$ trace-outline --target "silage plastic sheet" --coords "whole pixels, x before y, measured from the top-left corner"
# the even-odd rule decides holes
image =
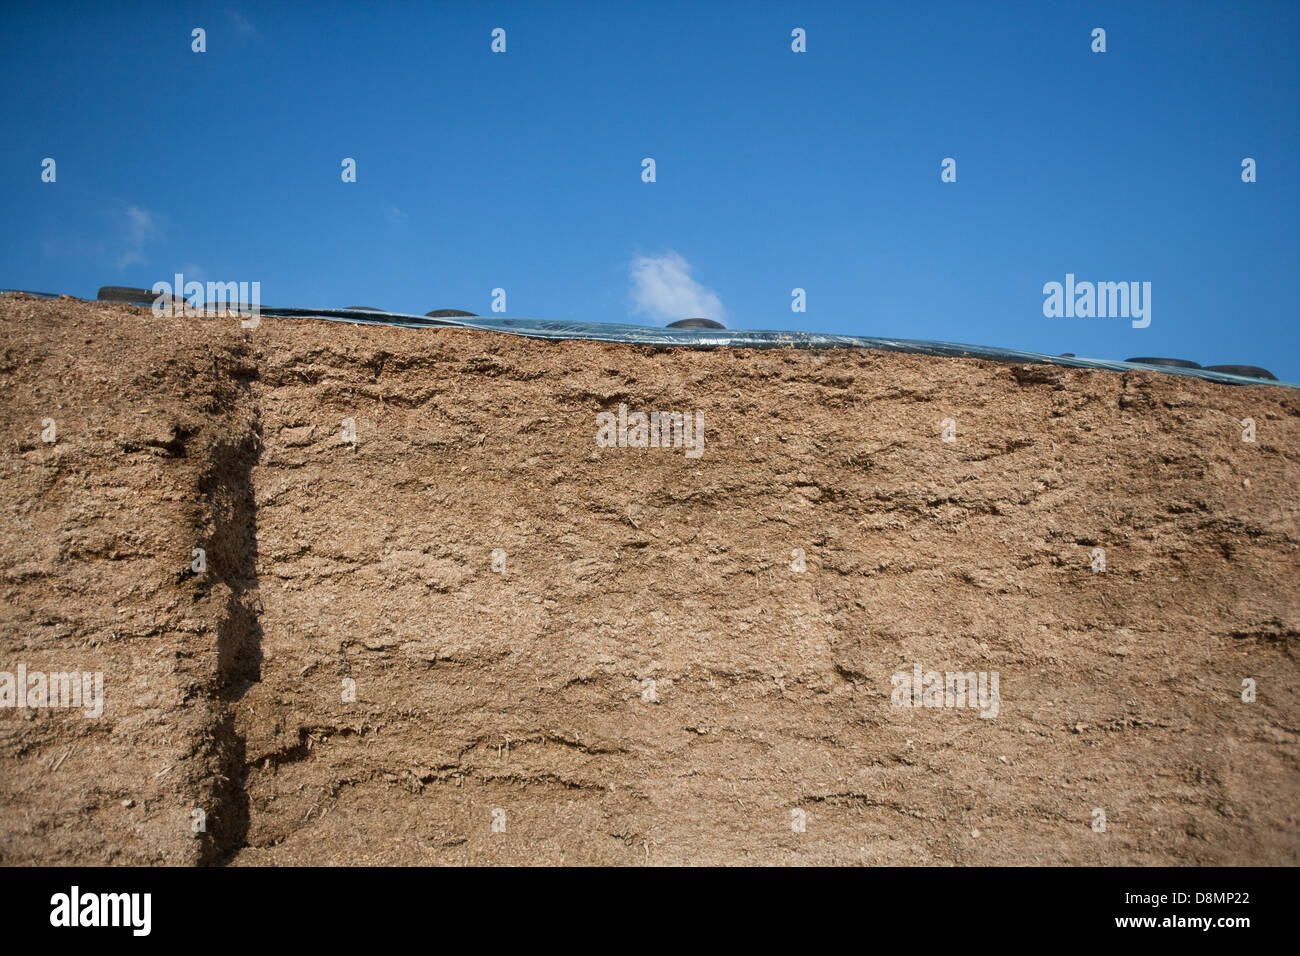
[[[260,317],[287,318],[313,318],[341,322],[409,328],[449,327],[490,331],[550,340],[584,340],[661,347],[711,348],[801,348],[812,349],[863,348],[947,357],[977,358],[1020,364],[1041,364],[1120,371],[1156,371],[1236,385],[1266,385],[1297,389],[1300,384],[1236,375],[1202,369],[1189,369],[1101,359],[1049,355],[1007,348],[934,341],[807,332],[730,329],[681,329],[613,323],[495,317],[432,317],[377,311],[274,307],[260,307]],[[51,299],[58,296],[42,293],[25,293]],[[14,290],[0,290],[1,295]]]

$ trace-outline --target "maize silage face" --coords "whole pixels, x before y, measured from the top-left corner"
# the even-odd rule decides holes
[[[869,352],[685,351],[266,319],[253,331],[219,318],[160,319],[131,307],[0,298],[0,396],[8,461],[0,483],[3,670],[102,671],[103,716],[50,708],[0,709],[0,852],[4,862],[467,863],[1293,863],[1300,857],[1295,634],[1300,631],[1299,398],[1284,388],[1223,386],[1153,373],[1123,374]],[[702,426],[702,453],[674,440],[687,415]],[[57,441],[40,440],[45,418],[57,421]],[[206,571],[192,571],[193,548],[205,548]]]

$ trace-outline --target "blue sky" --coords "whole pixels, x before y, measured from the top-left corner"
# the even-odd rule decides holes
[[[506,289],[507,315],[659,323],[720,306],[731,327],[799,329],[955,341],[1111,358],[1150,354],[1264,365],[1286,380],[1300,380],[1295,288],[1300,269],[1300,3],[700,3],[34,4],[0,12],[5,138],[0,154],[0,286],[93,296],[101,284],[148,286],[179,271],[198,281],[261,281],[263,305],[366,305],[419,313],[446,306],[490,314],[493,288]],[[1151,282],[1151,326],[1136,330],[1126,318],[1045,318],[1043,286],[1070,273],[1080,280]],[[1241,182],[1242,158],[1256,159],[1258,182]],[[940,182],[941,160],[957,160],[957,182]],[[341,182],[342,158],[356,158],[357,182]],[[42,158],[57,160],[57,182],[41,182]],[[793,28],[807,30],[807,53],[791,52]],[[193,28],[206,29],[207,53],[191,52]],[[642,158],[655,158],[657,182],[641,182]],[[506,29],[506,53],[490,52],[494,27]],[[806,289],[807,312],[790,311],[793,288]],[[1091,52],[1093,27],[1106,29],[1106,53]]]

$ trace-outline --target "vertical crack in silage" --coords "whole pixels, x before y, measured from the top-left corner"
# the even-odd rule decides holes
[[[250,822],[245,738],[238,728],[235,706],[261,678],[262,650],[261,608],[257,570],[257,516],[252,473],[262,451],[260,414],[251,387],[257,369],[250,363],[231,369],[227,380],[218,384],[218,390],[231,408],[229,432],[219,437],[212,447],[209,467],[200,478],[199,489],[211,531],[208,546],[209,594],[217,608],[215,670],[205,682],[210,718],[205,746],[208,767],[216,770],[201,785],[200,803],[207,802],[207,831],[200,833],[199,865],[222,865],[229,862],[246,843]]]

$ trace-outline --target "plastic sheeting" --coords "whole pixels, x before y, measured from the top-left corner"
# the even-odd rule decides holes
[[[492,317],[430,317],[398,313],[335,309],[288,308],[260,307],[261,317],[313,318],[357,324],[370,324],[409,328],[452,327],[490,331],[551,340],[579,339],[660,347],[721,348],[864,348],[948,357],[978,358],[1013,363],[1036,363],[1120,371],[1156,371],[1229,384],[1300,388],[1300,384],[1228,374],[1201,369],[1187,369],[1089,358],[1054,356],[1014,349],[923,340],[885,338],[806,332],[717,329],[678,329],[610,323]],[[25,293],[51,299],[58,296],[42,293]],[[17,290],[0,290],[1,295]]]

